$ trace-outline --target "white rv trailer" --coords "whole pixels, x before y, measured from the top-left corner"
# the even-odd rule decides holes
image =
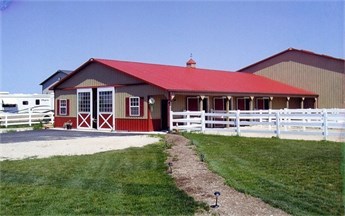
[[[49,112],[54,110],[54,94],[11,94],[7,92],[0,92],[0,112],[17,113],[28,113],[29,111],[36,112]]]

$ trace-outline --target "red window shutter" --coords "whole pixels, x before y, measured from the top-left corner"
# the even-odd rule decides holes
[[[140,117],[144,116],[144,98],[142,97],[140,97]]]
[[[57,99],[57,106],[55,107],[57,107],[56,111],[56,115],[60,115],[60,101],[61,100]]]
[[[140,99],[140,116],[144,116],[144,99],[142,96]]]
[[[129,97],[126,97],[125,102],[125,107],[126,117],[129,117],[130,116],[129,105]]]
[[[70,101],[68,98],[66,101],[67,108],[66,113],[67,116],[69,116],[70,110]]]

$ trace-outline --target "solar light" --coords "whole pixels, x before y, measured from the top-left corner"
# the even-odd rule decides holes
[[[172,164],[173,166],[172,162],[169,162],[168,164],[169,168],[168,169],[168,173],[170,173],[171,175],[172,171]]]
[[[200,156],[201,163],[202,161],[203,163],[205,158],[204,154],[201,153]]]
[[[216,202],[215,205],[210,206],[213,208],[218,208],[219,207],[218,202],[218,197],[220,196],[220,192],[216,191],[214,194],[216,198]]]

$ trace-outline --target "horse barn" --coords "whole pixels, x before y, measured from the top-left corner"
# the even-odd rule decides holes
[[[185,66],[173,66],[123,61],[98,59],[92,58],[78,68],[52,87],[55,93],[55,127],[63,127],[66,122],[72,123],[72,128],[125,131],[153,131],[168,130],[170,111],[193,111],[204,110],[208,112],[234,110],[275,109],[290,108],[317,108],[317,94],[257,75],[247,73],[223,71],[197,68],[194,60],[190,59]]]

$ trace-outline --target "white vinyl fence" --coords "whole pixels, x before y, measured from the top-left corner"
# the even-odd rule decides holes
[[[3,126],[7,128],[8,126],[19,125],[27,125],[32,126],[33,124],[44,123],[53,123],[54,119],[54,115],[53,112],[41,113],[33,112],[31,111],[27,113],[19,113],[21,114],[15,113],[0,113],[0,126]]]
[[[170,130],[189,131],[198,131],[202,132],[213,131],[222,131],[233,132],[240,136],[243,133],[267,133],[278,137],[282,134],[320,135],[325,139],[330,135],[338,135],[340,132],[345,130],[345,109],[286,109],[282,110],[277,110],[231,111],[227,113],[224,111],[213,111],[210,113],[206,113],[203,111],[170,112]]]

